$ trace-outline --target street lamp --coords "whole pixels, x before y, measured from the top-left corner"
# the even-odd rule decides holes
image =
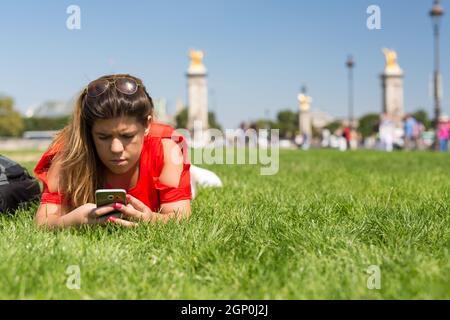
[[[352,129],[353,126],[354,119],[353,108],[353,68],[355,64],[352,56],[350,55],[349,55],[346,62],[346,65],[349,71],[348,76],[348,112],[349,124]]]
[[[440,51],[439,37],[440,33],[440,27],[441,19],[444,13],[444,11],[440,4],[440,0],[434,0],[433,6],[429,14],[431,15],[433,25],[434,37],[434,88],[433,92],[434,96],[434,109],[435,115],[434,119],[435,125],[435,135],[437,136],[439,120],[441,111],[441,100],[440,102],[441,94],[440,90],[441,88],[440,61],[439,51]],[[435,141],[435,147],[437,148],[438,145],[436,136]]]

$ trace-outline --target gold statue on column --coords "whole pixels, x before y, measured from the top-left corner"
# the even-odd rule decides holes
[[[191,63],[190,64],[189,69],[193,71],[201,71],[205,70],[205,66],[204,66],[202,61],[204,57],[204,52],[200,50],[190,50],[189,55],[191,59]]]
[[[395,72],[401,71],[400,67],[398,64],[397,59],[397,55],[396,51],[390,49],[384,48],[382,51],[385,56],[386,62],[385,71],[397,71]]]
[[[304,93],[300,93],[297,98],[299,102],[299,109],[302,111],[309,111],[310,109],[310,105],[312,101],[312,98],[308,96]]]

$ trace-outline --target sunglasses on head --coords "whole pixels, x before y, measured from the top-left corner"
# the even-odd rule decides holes
[[[127,77],[117,77],[112,79],[101,79],[95,80],[88,84],[86,91],[87,96],[92,98],[97,97],[106,92],[108,88],[112,85],[120,92],[126,95],[132,95],[136,93],[138,89],[138,87],[142,85],[135,80],[131,78]]]

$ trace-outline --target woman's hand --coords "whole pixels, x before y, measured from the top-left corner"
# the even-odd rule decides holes
[[[58,227],[67,227],[73,225],[81,225],[86,224],[90,225],[99,224],[105,224],[110,220],[107,220],[111,217],[105,216],[109,213],[112,213],[115,209],[113,204],[107,205],[101,207],[97,207],[96,204],[91,203],[87,203],[60,217],[58,223]]]
[[[124,215],[124,219],[120,219],[113,217],[109,217],[108,221],[118,224],[124,225],[126,226],[130,226],[130,224],[136,225],[137,224],[130,221],[143,222],[151,222],[155,214],[153,211],[142,202],[136,198],[130,195],[127,195],[127,199],[128,203],[127,205],[123,205],[119,203],[114,204],[113,208],[119,211]]]
[[[72,226],[82,225],[86,224],[91,225],[99,224],[100,225],[104,225],[109,222],[120,224],[126,227],[133,227],[137,225],[136,223],[122,219],[117,218],[113,216],[109,216],[108,213],[112,213],[113,211],[118,209],[112,204],[98,207],[93,203],[87,203],[83,205],[60,217],[55,224],[56,227],[62,228]]]
[[[190,200],[182,200],[175,202],[163,204],[160,212],[154,212],[142,202],[138,199],[130,195],[127,195],[128,204],[125,206],[121,204],[117,204],[113,207],[122,213],[125,219],[119,219],[111,216],[108,221],[128,226],[133,221],[137,222],[154,223],[158,221],[165,223],[172,219],[176,219],[179,221],[184,218],[188,218],[191,212],[190,205]]]
[[[67,219],[74,220],[79,223],[76,224],[88,224],[92,225],[97,224],[105,224],[110,221],[111,216],[106,216],[111,213],[115,210],[113,204],[108,205],[99,207],[93,203],[87,203],[77,208],[68,214],[64,216]]]

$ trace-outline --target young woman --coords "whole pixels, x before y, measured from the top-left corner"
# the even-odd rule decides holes
[[[140,223],[163,221],[174,218],[189,217],[191,210],[190,205],[191,195],[189,165],[186,145],[182,136],[168,126],[152,122],[153,110],[153,103],[141,80],[129,75],[108,75],[91,82],[79,96],[70,122],[56,137],[37,165],[34,171],[36,175],[43,183],[41,202],[36,214],[36,224],[57,228],[88,224],[104,224],[108,222],[130,227]],[[119,188],[127,190],[127,205],[115,204],[97,208],[95,204],[95,190],[105,188]],[[103,216],[115,210],[121,211],[123,219]]]

